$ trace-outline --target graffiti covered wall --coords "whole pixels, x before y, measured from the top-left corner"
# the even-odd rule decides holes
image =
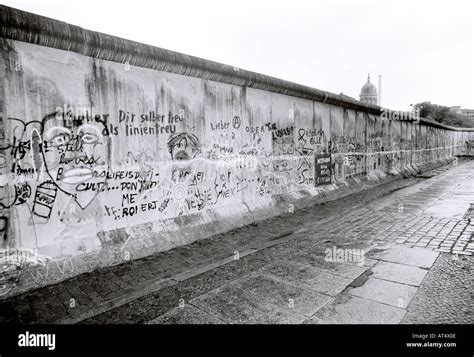
[[[287,194],[316,196],[321,192],[338,189],[340,184],[344,185],[414,170],[422,164],[447,162],[463,150],[465,139],[473,134],[383,118],[372,110],[355,109],[301,97],[131,65],[127,62],[108,61],[69,51],[8,39],[1,39],[1,71],[0,160],[1,179],[0,204],[1,249],[12,248],[32,249],[53,260],[112,252],[115,258],[96,262],[81,270],[123,261],[122,251],[131,252],[146,239],[157,251],[194,241],[199,235],[180,234],[179,229],[190,224],[199,225],[189,216],[210,222],[245,211],[252,213],[252,207],[271,207],[276,197]],[[163,238],[158,234],[170,231],[179,232]]]

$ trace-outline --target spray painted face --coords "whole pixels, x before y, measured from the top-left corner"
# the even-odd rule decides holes
[[[189,160],[195,157],[199,149],[199,140],[194,134],[183,132],[184,133],[173,134],[169,139],[167,144],[172,160],[180,161],[185,160]]]
[[[101,190],[105,189],[105,182],[109,166],[110,138],[104,123],[96,119],[80,119],[69,117],[51,116],[43,121],[43,143],[42,150],[45,167],[50,177],[60,190],[74,196],[81,208],[87,206],[90,202]]]

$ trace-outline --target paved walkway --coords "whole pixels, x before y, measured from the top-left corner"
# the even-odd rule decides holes
[[[0,323],[242,323],[421,323],[425,322],[474,323],[473,309],[474,225],[470,224],[469,204],[474,201],[474,160],[453,167],[438,169],[422,177],[402,180],[332,202],[312,207],[219,235],[207,240],[118,266],[79,276],[61,283],[0,302]]]

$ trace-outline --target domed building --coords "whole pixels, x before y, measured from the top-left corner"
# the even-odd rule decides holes
[[[370,75],[368,75],[367,82],[363,86],[361,90],[360,97],[360,101],[363,102],[375,105],[379,104],[378,103],[378,98],[377,89],[375,85],[370,82]]]

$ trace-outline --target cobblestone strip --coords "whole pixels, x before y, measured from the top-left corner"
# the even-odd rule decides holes
[[[389,220],[386,219],[386,213],[382,212],[372,211],[362,208],[358,213],[352,214],[331,222],[334,227],[324,228],[318,232],[327,236],[332,235],[348,236],[356,238],[363,238],[367,236],[372,236],[375,240],[383,242],[393,242],[410,246],[411,247],[421,247],[431,249],[436,251],[457,254],[472,255],[474,252],[474,226],[468,220],[458,219],[437,218],[428,216],[419,216],[412,218],[401,215],[392,214]]]

